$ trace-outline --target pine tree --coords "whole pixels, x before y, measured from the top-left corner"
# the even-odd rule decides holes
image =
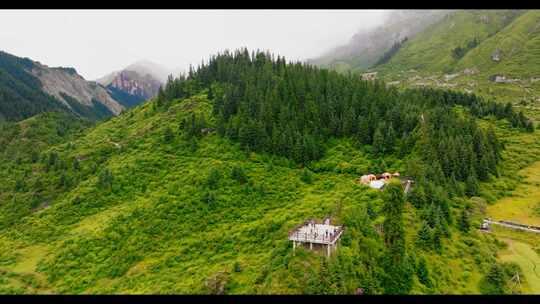
[[[158,93],[156,98],[156,102],[158,107],[162,107],[163,105],[166,101],[166,97],[162,87],[161,85],[158,90]],[[169,79],[171,79],[170,77]]]
[[[422,256],[419,261],[418,264],[416,273],[418,278],[421,283],[427,287],[431,287],[432,283],[427,265],[426,259]]]
[[[501,266],[497,263],[493,264],[488,272],[481,282],[480,287],[482,293],[487,294],[492,294],[501,295],[505,293],[505,275],[504,271]]]
[[[301,179],[302,181],[307,184],[312,184],[313,182],[313,175],[309,169],[305,168],[302,170]]]
[[[421,227],[418,232],[416,242],[421,248],[428,249],[432,248],[432,240],[433,238],[431,229],[426,221],[424,221],[421,226]]]
[[[218,186],[221,179],[221,175],[220,171],[216,168],[212,168],[207,178],[207,186],[211,189],[216,189]]]
[[[385,151],[389,153],[391,153],[395,150],[394,147],[396,143],[396,133],[391,123],[390,126],[388,128],[384,137],[384,141]]]
[[[478,194],[478,190],[479,186],[475,174],[472,174],[467,177],[467,178],[465,186],[465,192],[467,196],[472,197],[470,196],[475,196]]]
[[[98,176],[98,186],[102,189],[112,189],[113,177],[113,176],[110,170],[106,168],[102,170],[101,170]]]
[[[164,136],[164,140],[166,143],[170,143],[174,138],[174,134],[171,128],[167,126],[167,128],[165,130]]]
[[[467,233],[469,231],[470,227],[470,225],[469,212],[468,212],[465,207],[461,212],[458,223],[458,228],[459,226],[460,231]]]
[[[377,216],[377,214],[374,208],[373,204],[371,200],[368,200],[366,207],[366,210],[367,214],[371,220],[375,219]]]
[[[375,132],[373,136],[373,142],[372,147],[373,145],[373,151],[375,155],[380,156],[385,153],[385,139],[381,128],[380,127],[375,130]]]
[[[383,224],[384,238],[386,249],[384,260],[385,270],[386,268],[385,292],[391,294],[404,294],[408,293],[412,286],[412,274],[405,249],[405,239],[403,221],[404,201],[403,190],[400,182],[392,181],[385,187],[385,202],[383,206],[383,211],[385,218]]]
[[[235,165],[232,169],[231,174],[231,178],[237,181],[242,184],[246,182],[247,182],[247,177],[242,167],[238,165]]]

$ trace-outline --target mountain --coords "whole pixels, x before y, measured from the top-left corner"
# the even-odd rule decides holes
[[[368,72],[376,72],[376,78],[383,79],[388,83],[403,88],[412,86],[445,88],[474,93],[487,98],[504,102],[511,102],[536,118],[540,112],[537,106],[540,99],[540,63],[537,59],[540,55],[540,10],[457,10],[449,13],[443,18],[404,42],[387,54],[385,61],[371,67]]]
[[[413,69],[428,72],[451,71],[471,53],[475,50],[482,49],[486,41],[493,40],[495,35],[506,36],[510,33],[504,30],[512,27],[511,25],[521,17],[534,19],[534,16],[523,16],[524,11],[516,10],[464,10],[451,13],[445,18],[406,42],[381,70],[392,69],[393,71]],[[530,11],[529,14],[535,15],[539,11]],[[534,31],[530,31],[529,35],[535,35]],[[490,54],[485,58],[491,60]],[[534,30],[531,26],[530,30]]]
[[[133,106],[156,95],[159,88],[166,80],[171,72],[157,64],[147,61],[140,61],[131,65],[120,71],[114,72],[95,81],[108,88],[125,106]]]
[[[59,125],[52,115],[41,115],[19,122],[0,126],[0,139],[5,139],[0,149],[0,275],[0,293],[127,294],[355,294],[361,287],[365,294],[400,293],[429,294],[509,293],[527,290],[527,280],[515,288],[510,281],[521,267],[496,260],[504,246],[491,235],[475,229],[485,216],[486,205],[512,191],[516,184],[517,167],[539,160],[539,132],[532,130],[527,118],[510,106],[482,100],[473,95],[428,89],[395,90],[380,84],[298,63],[287,63],[282,57],[242,50],[218,55],[189,75],[166,82],[160,95],[117,116],[84,129],[77,121]],[[336,253],[328,259],[319,252],[297,247],[295,253],[288,238],[289,231],[309,218],[321,219],[330,214],[333,223],[346,225]],[[407,197],[398,183],[391,182],[383,192],[356,183],[361,174],[398,171],[416,181]],[[39,152],[32,148],[19,142],[40,140]],[[44,134],[33,133],[37,125]]]
[[[325,67],[335,68],[339,70],[364,70],[376,63],[378,59],[396,43],[401,41],[406,38],[411,39],[417,34],[444,17],[451,11],[445,10],[397,10],[387,14],[384,24],[373,29],[361,30],[355,34],[347,44],[331,50],[318,58],[312,60],[309,62]]]
[[[125,108],[110,95],[106,88],[95,82],[87,81],[72,68],[56,67],[52,68],[26,58],[20,58],[4,52],[0,52],[0,120],[20,120],[49,110],[66,110],[87,118],[95,120],[118,114]]]

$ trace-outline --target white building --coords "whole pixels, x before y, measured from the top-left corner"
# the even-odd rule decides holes
[[[302,246],[306,247],[309,245],[309,250],[326,249],[327,257],[329,257],[331,253],[337,249],[337,244],[344,230],[343,226],[335,226],[330,224],[330,219],[326,218],[322,223],[317,223],[313,220],[306,221],[303,225],[299,225],[289,233],[289,240],[293,241],[293,252],[297,246]]]

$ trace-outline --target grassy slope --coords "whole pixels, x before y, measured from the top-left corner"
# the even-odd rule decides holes
[[[516,241],[512,239],[502,239],[508,244],[508,248],[500,253],[500,260],[507,262],[514,262],[520,266],[524,274],[525,278],[521,278],[521,280],[525,280],[525,284],[529,288],[524,291],[529,294],[540,294],[540,255],[532,249],[528,243]]]
[[[487,213],[497,220],[502,219],[520,222],[521,223],[531,225],[540,226],[540,216],[535,213],[535,209],[540,203],[540,162],[537,162],[532,165],[522,170],[516,178],[521,181],[517,188],[513,191],[511,196],[498,200],[495,204],[488,207]]]
[[[457,65],[458,69],[463,69],[467,67],[478,67],[482,76],[488,76],[494,74],[501,74],[506,75],[512,78],[517,77],[538,77],[540,74],[540,10],[530,10],[516,19],[516,20],[501,30],[495,35],[491,36],[481,43],[481,46],[473,49],[462,58]],[[491,55],[496,49],[500,49],[502,53],[500,62],[496,62],[491,59]]]
[[[510,101],[523,109],[529,115],[540,118],[540,81],[532,81],[531,79],[540,75],[540,10],[530,10],[515,16],[509,11],[466,11],[458,12],[407,42],[387,64],[377,68],[382,78],[388,81],[399,81],[402,87],[424,85],[470,91],[479,95],[504,102]],[[480,44],[466,53],[464,57],[458,60],[451,58],[451,50],[458,46],[462,46],[475,37],[480,40]],[[489,80],[489,77],[496,74],[504,75],[508,78],[521,80],[514,83],[495,83]],[[502,52],[502,59],[499,63],[492,60],[491,55],[498,47]],[[472,75],[462,74],[466,68],[477,68],[478,72]],[[452,80],[444,80],[444,73],[460,73]],[[486,23],[480,21],[480,16],[487,16],[490,22]]]
[[[511,13],[507,11],[488,10],[484,11],[469,11],[466,10],[453,13],[443,19],[433,26],[406,42],[391,60],[380,68],[383,73],[403,71],[414,69],[427,73],[434,72],[438,72],[451,68],[456,64],[456,60],[451,56],[451,50],[459,46],[464,46],[471,40],[475,38],[482,42],[483,41],[503,28],[509,20]],[[480,16],[486,16],[490,22],[485,23],[480,20]],[[507,16],[506,19],[502,16]]]
[[[509,101],[519,106],[536,122],[540,121],[540,81],[531,82],[530,78],[540,76],[540,10],[530,10],[512,20],[501,17],[510,13],[503,11],[469,11],[459,12],[445,19],[406,43],[388,63],[377,68],[382,78],[388,81],[399,80],[401,88],[422,83],[432,86],[448,85],[458,90],[469,90],[486,97],[505,102]],[[497,219],[512,219],[538,225],[539,218],[536,207],[540,209],[538,175],[540,156],[540,131],[530,134],[519,134],[502,126],[496,130],[506,143],[505,160],[502,164],[501,177],[481,186],[482,198],[472,198],[480,208],[475,216],[478,226],[485,213]],[[532,275],[530,264],[524,260],[523,255],[532,260],[539,259],[531,253],[530,247],[539,252],[538,239],[532,236],[505,229],[495,229],[494,235],[510,243],[510,248],[500,253],[500,261],[514,261],[521,266],[527,279],[531,281],[526,287],[525,292],[538,293],[538,278]],[[475,37],[480,40],[480,44],[459,60],[451,58],[451,50],[458,46],[462,46]],[[523,82],[502,84],[489,81],[489,75],[501,74],[511,78],[519,78]],[[477,68],[479,72],[473,75],[461,75],[449,81],[443,81],[443,74],[461,72],[466,68]],[[491,55],[497,47],[502,50],[502,61],[498,63],[491,60]],[[482,14],[490,19],[488,24],[479,21]],[[411,79],[417,75],[420,79]]]
[[[188,142],[177,136],[172,143],[163,143],[164,129],[169,126],[176,131],[179,120],[192,112],[209,113],[211,105],[201,96],[176,103],[166,112],[154,112],[152,103],[148,103],[90,129],[80,138],[53,148],[65,159],[82,155],[79,183],[67,191],[61,191],[49,207],[35,211],[7,229],[0,230],[0,270],[6,279],[0,281],[0,289],[6,293],[204,293],[207,279],[220,271],[230,272],[227,293],[299,293],[304,289],[310,275],[320,267],[320,259],[313,253],[300,251],[294,257],[287,236],[287,231],[307,218],[334,214],[338,220],[370,201],[379,209],[382,203],[379,192],[354,184],[359,172],[370,166],[370,158],[345,140],[331,142],[326,157],[312,166],[316,172],[312,185],[301,181],[302,170],[286,160],[243,151],[237,145],[215,135],[207,135],[199,141],[197,150],[193,150]],[[416,281],[412,293],[478,293],[477,283],[492,262],[496,248],[492,237],[474,231],[466,235],[453,231],[451,240],[445,240],[444,255],[422,252],[427,257],[432,277],[436,278],[434,289],[429,290]],[[340,246],[340,256],[346,257],[355,252],[370,255],[369,250],[380,251],[383,242],[354,233],[354,242]],[[97,173],[91,173],[91,163],[100,160],[100,166],[109,168],[115,176],[111,192],[96,188]],[[419,225],[413,208],[408,205],[406,215],[407,238],[411,247]],[[247,173],[249,181],[243,185],[229,178],[232,165],[241,165]],[[205,184],[211,168],[217,168],[223,176],[217,189],[209,190]],[[401,161],[386,159],[389,169],[401,170]],[[47,178],[45,182],[55,183],[54,172],[43,173]],[[209,191],[215,198],[211,203],[204,199]],[[240,263],[241,272],[233,272],[234,262]],[[32,168],[40,172],[39,165]]]

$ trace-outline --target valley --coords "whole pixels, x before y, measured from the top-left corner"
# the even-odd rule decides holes
[[[485,218],[540,226],[540,86],[537,61],[540,14],[535,10],[455,10],[424,13],[416,11],[394,13],[394,23],[356,34],[350,43],[308,63],[290,61],[278,54],[242,48],[215,53],[187,73],[167,77],[168,69],[144,60],[89,82],[71,68],[51,68],[29,59],[0,52],[0,294],[360,294],[374,295],[391,294],[540,294],[540,235],[492,225],[488,231],[480,229]],[[335,251],[312,250],[289,241],[289,232],[309,219],[326,219],[344,228]],[[363,175],[400,172],[375,189],[359,181]],[[406,192],[399,177],[412,181]]]

